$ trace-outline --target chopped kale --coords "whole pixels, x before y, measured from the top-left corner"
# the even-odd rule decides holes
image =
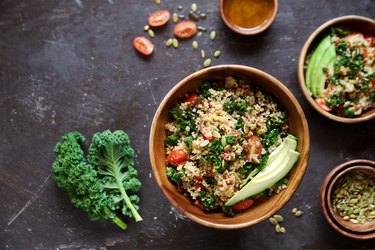
[[[174,146],[178,144],[179,138],[178,136],[173,134],[174,135],[171,135],[167,136],[165,140],[164,139],[164,143],[169,145]]]
[[[216,140],[212,142],[210,147],[210,151],[215,154],[217,153],[221,153],[224,150],[222,144],[221,146],[221,142],[218,140]]]
[[[208,197],[205,191],[201,191],[200,193],[200,197],[205,210],[212,210],[216,207],[215,203],[216,203],[215,199],[214,194],[212,194],[209,196]]]
[[[234,136],[226,136],[225,139],[227,144],[231,145],[235,144],[236,140]]]
[[[174,182],[179,186],[181,184],[181,180],[184,175],[184,172],[182,171],[178,171],[172,167],[167,167],[166,172],[166,174],[170,180]]]

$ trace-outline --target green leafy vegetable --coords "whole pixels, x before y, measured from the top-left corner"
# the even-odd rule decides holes
[[[225,139],[227,144],[233,145],[236,141],[235,137],[233,136],[229,136],[231,135],[225,137]]]
[[[216,207],[215,202],[216,204],[214,194],[212,194],[209,196],[208,197],[205,191],[201,191],[200,193],[200,197],[205,210],[211,210],[215,208]]]
[[[179,186],[181,184],[181,180],[184,175],[184,172],[182,171],[178,171],[172,167],[167,167],[166,172],[166,174],[170,180],[174,182]]]
[[[167,136],[164,142],[166,144],[168,144],[172,146],[176,146],[178,144],[179,138],[178,136],[173,134],[174,135],[171,135]]]
[[[210,147],[210,151],[213,153],[221,153],[224,149],[220,141],[216,140],[212,142]]]

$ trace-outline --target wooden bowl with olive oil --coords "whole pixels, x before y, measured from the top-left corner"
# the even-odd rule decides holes
[[[373,195],[375,186],[375,162],[367,160],[354,160],[344,163],[332,169],[325,179],[321,189],[321,202],[323,211],[326,218],[329,223],[335,230],[344,235],[356,239],[371,239],[375,238],[375,210],[373,206],[374,199]]]
[[[310,140],[307,122],[304,114],[298,102],[291,92],[283,84],[273,77],[264,72],[254,68],[238,65],[221,65],[204,69],[196,72],[188,76],[175,85],[164,98],[156,111],[152,124],[150,133],[149,148],[150,159],[155,179],[157,184],[171,204],[175,207],[188,218],[195,222],[208,227],[227,230],[243,228],[254,225],[270,217],[286,204],[288,200],[292,197],[303,177],[306,170],[310,147]],[[165,125],[170,121],[169,110],[186,98],[186,94],[193,93],[198,89],[200,89],[205,81],[223,82],[227,76],[232,76],[246,81],[272,95],[287,114],[287,121],[289,128],[289,132],[297,138],[297,150],[300,154],[299,158],[287,176],[288,182],[286,189],[281,190],[279,194],[274,194],[267,198],[263,198],[257,202],[249,209],[238,214],[233,217],[226,216],[220,211],[205,212],[199,207],[193,203],[192,199],[181,193],[178,189],[168,178],[166,173],[167,165],[167,156],[165,151],[164,142],[167,136]]]

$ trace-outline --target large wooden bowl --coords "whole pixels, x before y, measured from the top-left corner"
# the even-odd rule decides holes
[[[333,27],[346,27],[351,29],[357,31],[361,32],[365,34],[371,34],[375,36],[375,20],[370,18],[359,16],[349,15],[351,16],[344,16],[340,17],[330,20],[322,25],[312,33],[305,43],[301,51],[298,63],[298,78],[300,87],[304,95],[312,107],[322,115],[327,118],[336,121],[344,123],[355,123],[364,122],[375,118],[375,109],[371,109],[357,117],[350,118],[338,116],[323,110],[314,100],[309,91],[306,85],[305,78],[305,62],[307,57],[313,48],[315,48],[319,42],[323,39],[324,35]]]
[[[309,155],[310,142],[308,126],[303,112],[298,102],[293,95],[283,84],[273,77],[259,70],[250,67],[235,65],[221,65],[201,70],[190,75],[178,83],[165,97],[159,106],[154,117],[151,129],[149,142],[150,158],[155,178],[162,191],[168,199],[176,208],[190,219],[205,226],[221,229],[237,229],[253,225],[271,216],[283,206],[292,196],[299,184],[305,172]],[[227,76],[234,76],[240,79],[244,79],[249,81],[254,85],[261,87],[264,91],[273,95],[287,113],[288,121],[290,128],[290,132],[298,138],[297,152],[300,152],[300,157],[293,168],[288,175],[289,182],[287,188],[278,194],[274,194],[269,198],[256,203],[250,210],[241,213],[232,218],[224,216],[223,213],[206,213],[192,203],[189,198],[178,192],[177,188],[168,179],[166,175],[166,155],[164,147],[164,141],[166,134],[164,127],[168,120],[168,112],[175,104],[179,102],[184,94],[193,92],[200,87],[203,81],[208,80],[223,80]]]

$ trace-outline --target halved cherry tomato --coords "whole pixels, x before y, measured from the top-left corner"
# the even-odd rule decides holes
[[[322,109],[328,112],[330,112],[334,109],[328,107],[326,102],[322,99],[320,98],[316,98],[315,101]]]
[[[246,199],[244,200],[243,200],[239,202],[232,206],[232,208],[236,210],[237,211],[241,211],[245,210],[249,208],[254,204],[254,200],[252,199]]]
[[[191,21],[184,21],[177,24],[174,29],[174,33],[177,37],[182,38],[188,38],[194,35],[197,31],[197,27],[195,23]]]
[[[201,176],[194,176],[193,178],[198,181],[202,181],[205,179]]]
[[[198,96],[198,94],[194,93],[190,95],[185,99],[185,103],[186,101],[189,105],[190,106],[194,106],[196,103]]]
[[[201,191],[203,189],[203,185],[199,184],[195,184],[194,187],[195,189],[199,189],[200,187]]]
[[[253,157],[255,157],[258,159],[260,159],[262,148],[262,143],[259,137],[255,135],[251,135],[247,137],[247,140],[249,145],[246,151],[246,161],[251,162]]]
[[[200,127],[199,129],[200,131],[207,140],[212,140],[214,138],[210,127],[202,125],[204,124],[202,123],[200,123]]]
[[[375,86],[375,78],[372,78],[371,81],[372,86],[373,85],[374,88]]]
[[[141,53],[145,55],[149,55],[153,52],[154,46],[154,45],[151,41],[144,37],[137,37],[133,40],[133,44],[135,48],[136,49]]]
[[[367,35],[364,36],[364,37],[369,43],[371,47],[375,47],[375,36]]]
[[[172,150],[172,152],[167,156],[167,160],[170,164],[177,165],[182,162],[186,160],[188,153],[183,150]]]
[[[153,27],[156,27],[161,26],[165,24],[169,21],[170,17],[170,12],[167,10],[159,10],[154,12],[149,16],[148,20],[148,24]]]

